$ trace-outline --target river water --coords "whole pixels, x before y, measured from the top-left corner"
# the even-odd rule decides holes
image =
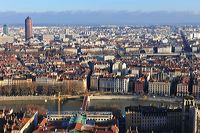
[[[106,111],[110,111],[114,109],[122,110],[121,111],[124,115],[125,111],[125,107],[128,106],[148,105],[163,106],[161,105],[168,106],[176,106],[181,104],[179,103],[169,103],[157,102],[138,100],[126,100],[122,99],[124,100],[91,100],[89,104],[88,110],[90,111],[94,111],[94,110],[98,111],[102,110]],[[46,101],[46,102],[42,100],[38,101],[1,101],[0,104],[0,109],[7,108],[12,108],[15,110],[19,110],[23,108],[24,107],[34,107],[42,109],[48,111],[57,111],[58,109],[58,104],[57,100]],[[61,111],[71,111],[75,110],[76,111],[80,110],[80,108],[82,104],[82,99],[75,99],[73,100],[68,100],[61,102]]]

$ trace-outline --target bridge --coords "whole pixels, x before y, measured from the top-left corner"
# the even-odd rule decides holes
[[[90,99],[88,95],[85,95],[83,101],[82,105],[80,110],[85,112],[86,111],[88,106],[88,101],[89,103]]]
[[[90,98],[88,93],[86,91],[86,95],[85,93],[83,100],[81,108],[80,106],[80,111],[85,112],[87,111],[88,105],[90,101]],[[62,100],[72,98],[70,99],[76,98],[78,97],[76,96],[70,96],[64,95],[60,95],[60,93],[59,93],[57,98],[58,100],[58,115],[60,115],[60,108],[61,104],[60,103]],[[79,96],[78,96],[79,99],[81,97]]]

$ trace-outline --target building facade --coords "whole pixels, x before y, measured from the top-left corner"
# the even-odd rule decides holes
[[[113,92],[114,88],[114,78],[110,77],[103,77],[99,79],[99,90],[102,91],[109,92]]]
[[[92,75],[90,79],[90,90],[93,91],[98,91],[99,89],[99,76],[97,75]]]
[[[169,82],[149,82],[149,93],[155,95],[166,96],[170,96],[170,89],[171,83]]]
[[[127,67],[125,63],[118,61],[117,62],[113,64],[112,68],[112,72],[116,74],[116,73],[120,73],[124,75],[126,72]]]
[[[195,98],[199,98],[200,96],[200,86],[198,84],[194,84],[192,88],[192,93]]]
[[[130,78],[124,77],[104,77],[92,76],[90,82],[90,89],[93,90],[98,90],[104,92],[121,93],[128,93],[130,90]]]
[[[144,93],[144,89],[145,83],[144,81],[136,81],[134,85],[134,93],[139,94],[143,94]]]
[[[114,81],[114,93],[128,93],[129,89],[129,78],[123,77],[117,77],[119,78],[115,78]]]
[[[178,85],[177,83],[177,96],[188,96],[189,95],[188,84],[183,83],[179,83]]]

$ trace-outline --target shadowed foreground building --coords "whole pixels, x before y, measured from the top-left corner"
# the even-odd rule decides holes
[[[158,132],[172,132],[193,133],[197,133],[197,121],[198,109],[193,98],[191,97],[185,97],[183,101],[183,105],[182,108],[167,108],[163,107],[145,106],[130,106],[125,108],[126,114],[126,129],[130,131],[134,131],[145,132],[153,132],[151,131]]]
[[[47,113],[47,120],[46,118],[44,119],[43,120],[40,125],[34,132],[35,133],[57,132],[61,132],[78,133],[119,133],[119,130],[117,126],[113,117],[112,112],[86,112],[88,113],[76,111],[64,111],[66,112],[61,112],[61,115],[58,115],[56,111],[56,113]]]

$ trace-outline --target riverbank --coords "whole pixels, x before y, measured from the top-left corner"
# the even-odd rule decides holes
[[[131,100],[144,101],[163,102],[176,103],[180,103],[182,100],[182,98],[176,97],[175,98],[169,97],[163,97],[155,96],[157,97],[144,96],[126,95],[92,95],[89,97],[91,101],[94,100]],[[48,100],[46,101],[52,100],[56,100],[59,98],[56,96],[0,96],[0,101],[33,101],[43,101]],[[83,98],[83,95],[71,96],[73,95],[62,95],[61,98],[63,100],[81,99]],[[196,102],[199,106],[200,104],[200,100],[196,100]]]
[[[182,100],[182,98],[178,98],[164,97],[158,97],[142,96],[126,95],[100,95],[98,96],[90,96],[90,100],[105,100],[103,99],[108,100],[127,100],[125,99],[129,100],[133,100],[148,101],[152,101],[167,102],[173,103],[176,102],[181,102]]]
[[[0,96],[0,101],[27,101],[31,100],[33,101],[48,100],[56,100],[59,98],[56,96]],[[61,99],[80,99],[80,96],[76,96],[67,95],[63,96],[62,95]]]
[[[54,100],[58,97],[50,96],[1,96],[0,99],[0,101],[21,101],[36,100]]]

